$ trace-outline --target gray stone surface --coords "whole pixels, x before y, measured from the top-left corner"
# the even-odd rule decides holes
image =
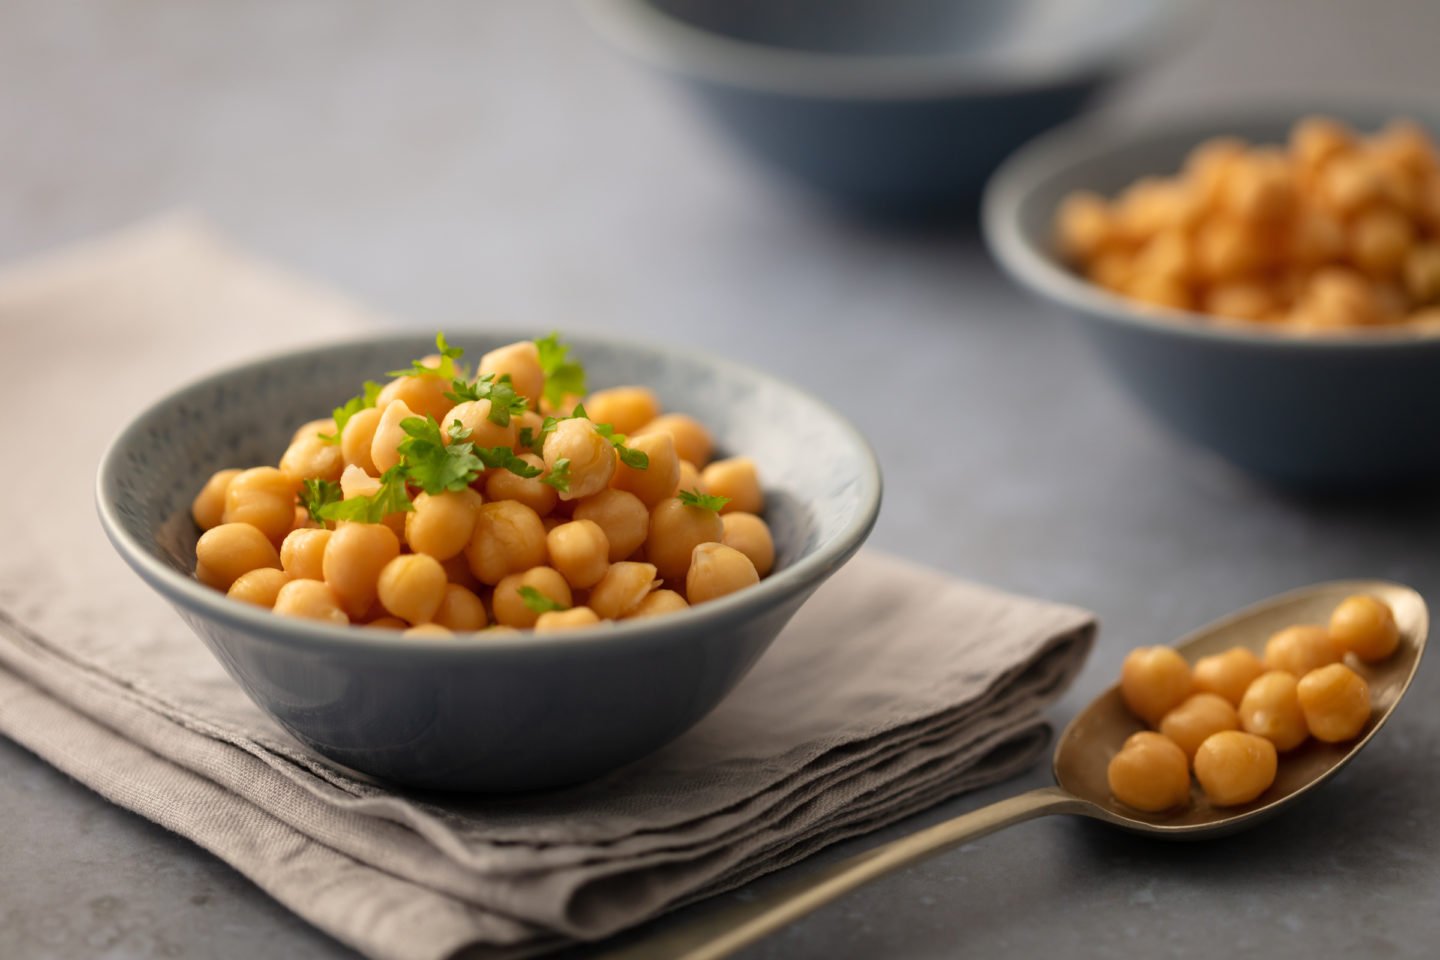
[[[183,203],[204,211],[241,241],[424,328],[491,322],[643,334],[719,351],[761,365],[830,399],[871,435],[886,466],[889,496],[874,543],[965,576],[1092,607],[1105,621],[1099,649],[1079,688],[1055,713],[1059,722],[1108,681],[1129,646],[1163,640],[1265,594],[1317,579],[1350,575],[1396,577],[1440,598],[1440,499],[1310,502],[1267,491],[1162,435],[1105,380],[1067,328],[1000,279],[971,235],[906,236],[849,225],[781,189],[737,158],[653,78],[604,51],[565,4],[477,2],[192,4],[177,0],[11,0],[0,13],[0,260],[25,255]],[[1204,844],[1166,846],[1069,820],[1030,823],[913,868],[820,912],[747,954],[750,958],[1165,955],[1430,956],[1439,937],[1440,829],[1429,810],[1440,789],[1440,679],[1430,668],[1376,746],[1314,800],[1256,833]],[[106,803],[6,741],[0,743],[0,958],[345,956],[206,853]],[[1376,97],[1401,109],[1437,89],[1440,5],[1394,0],[1362,4],[1225,0],[1197,28],[1192,44],[1127,93],[1118,106],[1134,116],[1262,98]],[[892,836],[1044,781],[1042,769],[1022,781],[952,803],[886,834]],[[820,862],[864,847],[872,839],[822,854]]]

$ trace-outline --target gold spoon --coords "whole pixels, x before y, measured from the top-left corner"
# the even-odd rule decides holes
[[[1260,654],[1270,634],[1296,623],[1326,623],[1334,606],[1351,594],[1368,594],[1389,604],[1401,631],[1400,645],[1393,656],[1378,664],[1347,661],[1370,685],[1373,713],[1359,739],[1338,745],[1312,740],[1281,757],[1276,780],[1267,791],[1249,805],[1213,808],[1195,786],[1189,808],[1160,814],[1142,813],[1113,800],[1107,782],[1107,765],[1128,735],[1145,728],[1124,706],[1117,686],[1110,688],[1073,719],[1058,741],[1052,770],[1058,786],[1035,789],[941,823],[840,862],[748,903],[711,912],[699,919],[603,954],[603,960],[715,960],[725,957],[868,882],[923,859],[1014,824],[1050,814],[1075,814],[1097,819],[1137,832],[1174,839],[1218,836],[1243,829],[1277,813],[1331,777],[1375,736],[1408,688],[1422,657],[1428,630],[1428,610],[1422,597],[1411,588],[1375,579],[1321,583],[1272,597],[1192,632],[1176,645],[1189,661],[1242,645]]]

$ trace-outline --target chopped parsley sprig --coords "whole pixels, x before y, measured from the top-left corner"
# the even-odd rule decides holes
[[[321,440],[332,445],[339,444],[347,423],[354,415],[365,409],[375,407],[382,388],[380,384],[369,380],[364,382],[362,394],[351,398],[343,405],[333,409],[332,415],[337,427],[334,434],[318,434]]]
[[[451,347],[442,332],[436,334],[436,344],[440,359],[437,366],[430,366],[422,359],[412,360],[410,368],[390,371],[386,375],[393,377],[418,376],[431,376],[449,380],[464,379],[464,372],[456,363],[464,354],[463,348]]]
[[[547,336],[534,341],[538,352],[541,368],[545,378],[544,399],[553,407],[559,408],[567,395],[583,395],[587,392],[585,370],[582,364],[570,358],[570,347],[559,340],[558,333],[553,332]]]
[[[479,377],[473,384],[462,378],[452,381],[452,391],[448,391],[445,396],[458,404],[467,401],[489,400],[492,405],[487,419],[500,426],[508,426],[512,417],[522,414],[528,409],[528,400],[515,391],[510,377],[507,373],[497,378],[492,373]]]
[[[345,499],[330,499],[340,486],[326,480],[318,483],[331,485],[323,488],[323,495],[314,507],[307,504],[313,518],[322,521],[348,521],[366,523],[379,523],[393,513],[410,511],[414,509],[407,489],[405,468],[403,464],[391,468],[382,475],[379,489],[373,494]]]
[[[716,495],[705,494],[697,490],[682,490],[676,495],[683,504],[715,512],[719,512],[724,506],[730,502],[730,498]]]
[[[520,587],[517,591],[522,601],[528,609],[537,614],[543,614],[549,612],[563,612],[570,608],[566,605],[554,600],[532,586],[526,585]]]

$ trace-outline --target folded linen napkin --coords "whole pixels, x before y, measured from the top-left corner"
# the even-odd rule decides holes
[[[10,474],[0,518],[0,731],[112,800],[177,831],[221,857],[303,917],[370,957],[437,960],[466,947],[485,955],[516,956],[617,932],[676,906],[740,885],[841,839],[878,828],[956,794],[1014,775],[1042,755],[1050,733],[1040,714],[1079,672],[1094,631],[1086,612],[967,584],[874,552],[864,552],[816,594],[740,687],[708,719],[659,754],[592,784],[520,798],[421,794],[366,782],[306,751],[250,703],[174,613],[127,570],[105,543],[89,504],[95,465],[106,441],[142,406],[177,382],[279,347],[364,332],[379,322],[349,302],[233,252],[199,222],[173,217],[0,274],[0,340],[11,363],[0,385],[0,416],[0,449],[24,450],[40,430],[78,460]]]

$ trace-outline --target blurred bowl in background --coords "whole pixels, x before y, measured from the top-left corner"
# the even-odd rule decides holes
[[[1190,6],[1183,0],[582,0],[582,8],[597,29],[615,45],[678,79],[735,139],[775,168],[861,213],[908,218],[971,212],[987,176],[1012,149],[1081,111],[1096,94],[1154,54]]]
[[[1213,136],[1236,136],[1255,144],[1283,144],[1294,121],[1316,113],[1344,121],[1363,133],[1372,133],[1394,117],[1409,116],[1436,136],[1440,127],[1435,118],[1395,110],[1318,107],[1221,118],[1195,118],[1125,127],[1088,121],[1043,136],[1007,161],[988,186],[982,210],[983,230],[991,253],[1017,283],[1075,315],[1112,375],[1168,428],[1263,478],[1288,487],[1319,491],[1355,491],[1425,482],[1440,472],[1440,336],[1422,326],[1393,325],[1344,333],[1285,333],[1262,324],[1218,324],[1203,314],[1150,308],[1102,289],[1070,269],[1059,257],[1053,241],[1054,218],[1062,200],[1076,189],[1112,196],[1143,176],[1176,173],[1192,148]]]

